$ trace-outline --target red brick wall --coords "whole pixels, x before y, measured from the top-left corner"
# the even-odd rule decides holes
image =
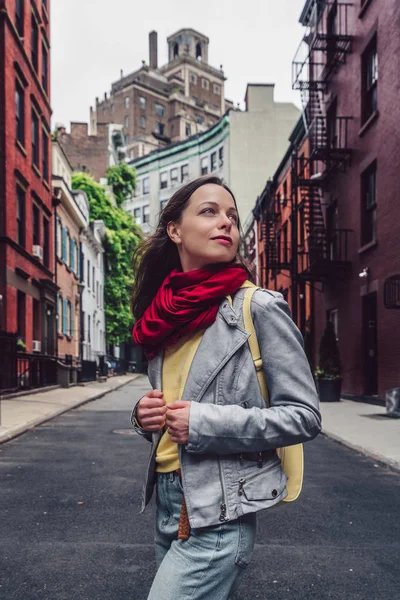
[[[58,140],[74,170],[81,170],[90,173],[97,181],[101,178],[106,176],[108,166],[108,127],[104,124],[98,124],[97,131],[97,135],[88,135],[88,123],[73,123],[71,125],[71,133],[63,133],[59,135]]]
[[[26,341],[30,350],[32,336],[32,317],[31,313],[32,297],[37,283],[42,279],[53,280],[54,263],[53,254],[53,229],[52,202],[50,186],[44,181],[42,170],[42,137],[44,128],[49,134],[51,109],[48,96],[42,88],[42,41],[46,44],[50,36],[49,19],[41,4],[36,2],[39,37],[38,74],[34,70],[31,61],[31,3],[25,3],[24,40],[20,39],[14,26],[15,16],[15,0],[9,0],[5,2],[6,11],[0,14],[1,45],[8,50],[2,54],[1,69],[0,105],[3,107],[0,113],[0,131],[5,140],[6,145],[0,156],[0,180],[3,184],[0,188],[1,249],[0,254],[0,272],[7,273],[7,281],[13,281],[4,286],[5,278],[1,277],[0,292],[3,296],[3,308],[0,327],[10,331],[15,331],[16,323],[16,286],[27,293],[26,302]],[[43,245],[43,216],[49,219],[49,268],[45,268],[42,261],[32,257],[32,214],[33,194],[40,209],[40,245]],[[26,216],[25,220],[26,236],[25,250],[20,249],[17,244],[16,209],[16,185],[17,177],[26,191]],[[17,72],[24,86],[25,128],[25,139],[23,148],[16,143],[16,133],[15,80]],[[33,104],[39,116],[39,170],[32,168],[32,138],[31,111]],[[51,181],[51,149],[49,135],[48,146],[48,161],[49,181]],[[27,281],[15,275],[17,266],[29,275]],[[50,52],[48,67],[50,71]]]

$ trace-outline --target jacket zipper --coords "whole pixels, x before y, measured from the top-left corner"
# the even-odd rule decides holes
[[[227,508],[226,495],[225,486],[223,478],[223,474],[222,469],[221,460],[222,459],[218,458],[218,462],[220,478],[221,483],[222,495],[222,501],[220,505],[220,511],[221,509],[219,520],[220,522],[224,522],[229,521],[229,518],[226,513],[227,513]]]
[[[244,478],[239,479],[238,484],[238,494],[239,496],[243,495],[244,491],[244,484],[251,480],[259,475],[257,472],[252,474],[246,478],[248,479]],[[269,472],[272,468],[280,463],[279,457],[276,461],[270,465],[267,466],[269,467],[265,469],[265,472]]]

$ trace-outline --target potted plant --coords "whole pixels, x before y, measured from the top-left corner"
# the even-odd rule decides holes
[[[26,350],[26,345],[22,339],[23,338],[18,338],[17,341],[17,351],[25,352]]]
[[[319,363],[315,372],[316,382],[320,400],[322,402],[336,402],[340,401],[341,387],[342,383],[340,358],[338,345],[332,321],[328,321],[322,335],[319,350]]]

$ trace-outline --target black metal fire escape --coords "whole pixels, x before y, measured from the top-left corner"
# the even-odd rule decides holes
[[[348,17],[351,4],[339,1],[331,2],[316,0],[309,3],[310,9],[305,22],[308,28],[306,34],[293,63],[293,88],[300,90],[303,104],[303,119],[309,146],[307,158],[299,157],[297,153],[293,158],[292,171],[292,183],[296,201],[293,205],[293,222],[300,225],[299,230],[300,234],[296,244],[298,255],[291,263],[295,265],[293,274],[298,280],[315,281],[324,281],[345,272],[350,264],[347,257],[349,231],[332,227],[325,217],[322,208],[324,197],[324,188],[333,174],[345,170],[351,157],[351,152],[348,141],[348,134],[351,117],[337,115],[334,103],[326,111],[323,96],[333,75],[346,60],[346,56],[352,51],[352,37],[348,31]]]

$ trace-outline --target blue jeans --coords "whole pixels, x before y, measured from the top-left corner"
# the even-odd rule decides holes
[[[233,591],[250,560],[254,549],[256,529],[256,514],[252,513],[235,520],[209,527],[192,529],[188,540],[178,540],[177,536],[183,492],[179,476],[175,473],[158,473],[157,478],[157,500],[155,541],[157,572],[147,600],[227,600]]]

